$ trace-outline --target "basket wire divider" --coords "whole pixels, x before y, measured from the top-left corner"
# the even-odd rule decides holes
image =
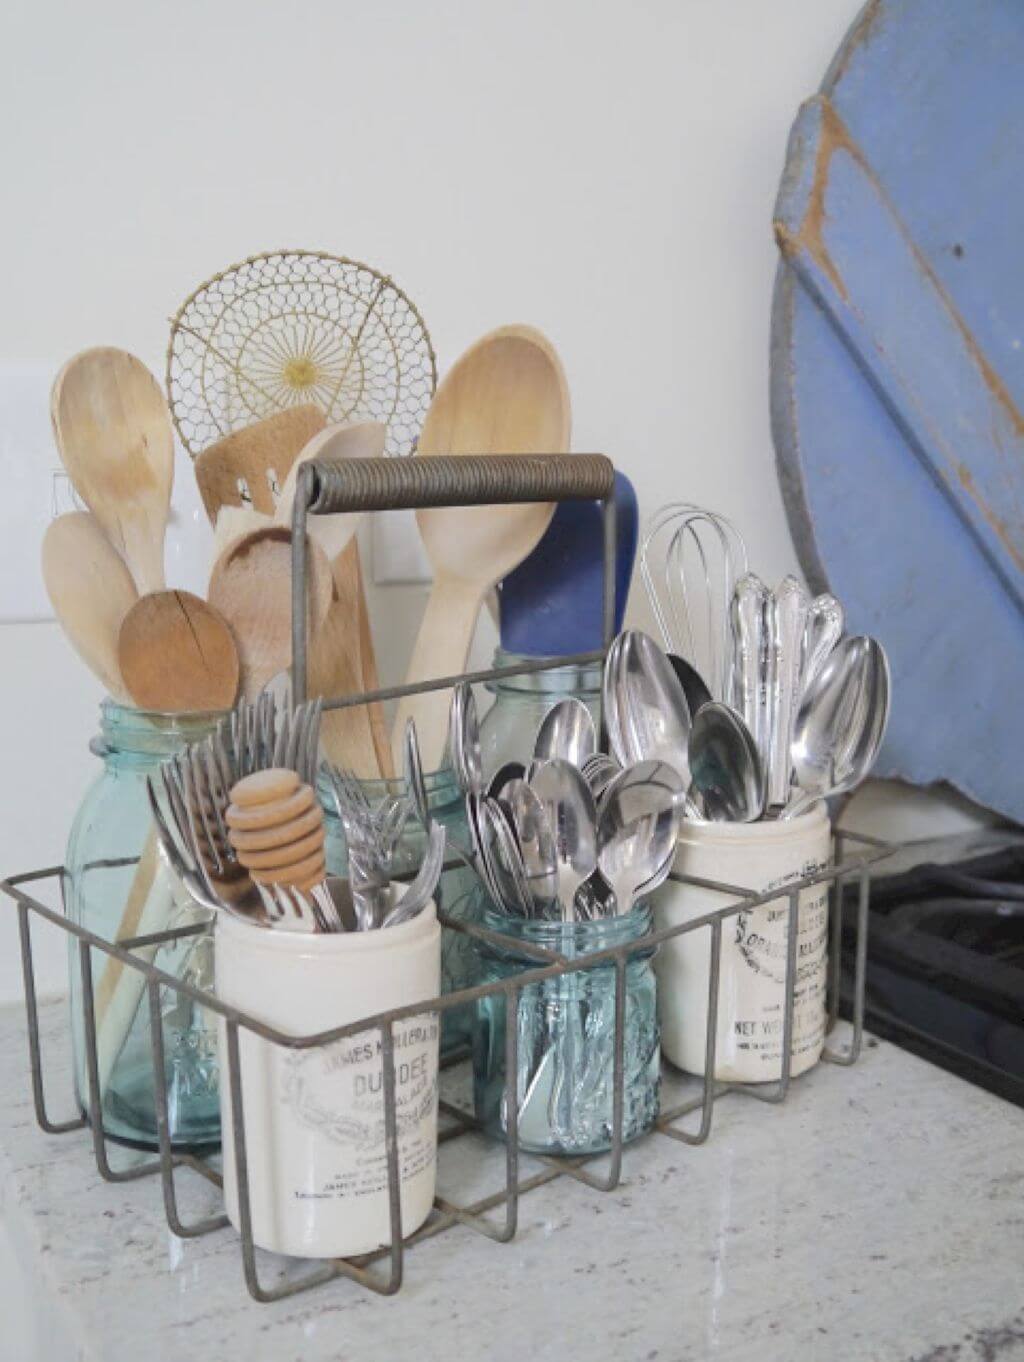
[[[225,1213],[185,1222],[179,1208],[176,1177],[183,1168],[221,1188],[222,1174],[200,1154],[172,1149],[168,1116],[160,1001],[162,988],[195,1002],[223,1020],[225,1043],[222,1054],[232,1116],[241,1254],[245,1283],[256,1302],[273,1302],[344,1276],[383,1296],[400,1290],[407,1249],[460,1224],[502,1244],[515,1237],[520,1197],[560,1177],[572,1178],[598,1193],[614,1190],[623,1176],[625,972],[629,959],[679,935],[707,931],[710,935],[705,1071],[700,1094],[661,1111],[653,1128],[640,1139],[669,1138],[695,1147],[710,1138],[716,1101],[733,1092],[769,1103],[783,1102],[790,1086],[800,892],[813,885],[831,883],[830,938],[837,946],[842,926],[844,881],[860,879],[855,916],[855,968],[850,1039],[842,1048],[826,1046],[822,1058],[837,1065],[855,1064],[862,1047],[871,866],[896,850],[892,844],[846,832],[836,834],[833,866],[769,892],[672,873],[672,879],[721,893],[724,906],[685,923],[570,960],[539,944],[515,942],[537,965],[511,977],[388,1010],[312,1036],[290,1036],[158,967],[135,951],[210,929],[207,923],[114,942],[101,937],[40,901],[30,890],[47,881],[64,882],[64,867],[53,866],[0,881],[18,912],[32,1092],[37,1123],[51,1135],[89,1127],[98,1171],[110,1183],[159,1175],[167,1223],[176,1236],[192,1239],[226,1227]],[[272,1286],[261,1282],[253,1238],[239,1042],[243,1030],[286,1050],[305,1051],[376,1031],[380,1037],[390,1244],[358,1259],[327,1259]],[[323,700],[325,708],[341,708],[529,672],[603,661],[613,631],[615,548],[614,467],[604,455],[473,456],[310,462],[300,470],[293,512],[292,703],[305,699],[307,646],[305,609],[306,523],[309,514],[571,500],[603,502],[604,576],[604,648],[593,652],[562,656]],[[466,1206],[439,1195],[425,1225],[402,1241],[394,1025],[402,1020],[448,1011],[499,993],[505,994],[505,1130],[503,1186]],[[516,1097],[519,994],[525,987],[604,964],[615,968],[611,1149],[604,1154],[559,1158],[531,1155],[540,1171],[521,1178]],[[714,1076],[723,928],[738,915],[784,896],[788,898],[781,1075],[773,1084],[718,1083]],[[123,1170],[111,1166],[103,1127],[91,961],[95,950],[142,974],[150,1017],[156,1100],[157,1156]],[[81,978],[88,1101],[86,1115],[54,1121],[47,1108],[32,943],[32,917],[51,923],[75,942]],[[481,1129],[473,1114],[443,1099],[438,1108],[448,1124],[439,1132],[439,1144]],[[512,938],[440,912],[441,925],[492,945],[510,944]],[[828,1033],[838,1020],[840,952],[834,947],[829,968]],[[590,1165],[604,1159],[600,1173]]]

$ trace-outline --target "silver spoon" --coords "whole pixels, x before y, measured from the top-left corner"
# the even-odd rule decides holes
[[[602,753],[596,753],[584,763],[581,772],[596,800],[599,801],[604,791],[611,782],[622,770],[621,766],[614,758]]]
[[[530,785],[542,803],[553,838],[557,873],[558,898],[565,921],[575,921],[575,895],[578,888],[593,872],[597,865],[596,821],[597,815],[594,798],[586,782],[575,767],[558,759],[542,763],[531,777]]]
[[[809,605],[803,641],[803,659],[800,680],[800,692],[801,698],[842,636],[844,627],[844,610],[837,598],[828,592],[814,598]]]
[[[679,774],[671,765],[661,762],[643,762],[625,771],[609,787],[603,800],[598,823],[598,864],[602,875],[614,892],[618,913],[627,913],[642,894],[652,892],[670,872],[683,815],[685,787]]]
[[[693,783],[701,797],[705,815],[709,820],[747,823],[757,821],[763,814],[766,795],[764,772],[756,745],[746,724],[730,707],[719,702],[711,702],[700,710],[694,718],[690,736],[689,755]]]
[[[712,694],[697,669],[684,658],[677,654],[669,653],[666,655],[684,691],[691,716],[694,717],[702,706],[712,701]]]
[[[450,743],[452,762],[456,778],[464,793],[478,795],[483,794],[484,788],[478,719],[475,700],[471,686],[463,681],[453,691],[450,712]]]
[[[646,635],[638,631],[624,631],[613,642],[606,661],[603,690],[604,716],[614,754],[623,766],[649,760],[661,760],[673,765],[688,786],[689,782],[688,746],[691,723],[690,710],[681,684],[664,652]]]
[[[484,797],[478,804],[482,853],[489,866],[493,882],[499,893],[499,900],[508,910],[525,917],[533,917],[533,901],[527,880],[526,871],[515,837],[498,802]]]
[[[762,580],[755,574],[748,572],[737,582],[733,597],[731,615],[734,644],[734,697],[737,707],[756,743],[763,766],[767,768],[770,746],[769,708],[769,617],[772,607],[772,594]]]
[[[504,792],[513,816],[529,889],[536,906],[542,911],[550,910],[552,903],[558,898],[558,873],[555,843],[543,802],[530,785],[523,779],[511,781]]]
[[[535,740],[533,756],[538,760],[562,759],[579,769],[598,751],[597,735],[592,715],[586,705],[576,697],[568,697],[557,703],[544,717]]]
[[[822,798],[851,790],[865,777],[873,765],[885,733],[890,707],[890,674],[885,651],[877,641],[864,635],[842,639],[825,661],[806,692],[797,717],[792,748],[793,766],[799,790],[792,796],[780,815],[784,819],[794,818]]]

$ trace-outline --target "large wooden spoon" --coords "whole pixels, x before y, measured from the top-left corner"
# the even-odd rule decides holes
[[[211,523],[215,523],[221,507],[250,505],[257,511],[273,516],[276,503],[296,459],[313,436],[325,427],[325,419],[319,408],[311,403],[287,408],[253,424],[235,431],[210,445],[197,456],[194,466],[198,486]]]
[[[238,652],[229,624],[214,607],[187,591],[165,591],[141,597],[127,614],[120,628],[118,655],[122,675],[133,700],[142,709],[160,712],[202,712],[229,708],[235,703],[241,670]]]
[[[273,526],[255,531],[227,547],[214,566],[208,592],[209,602],[226,618],[234,634],[240,660],[243,695],[252,701],[276,675],[291,664],[291,531],[281,526]],[[307,638],[315,638],[335,596],[330,566],[321,548],[312,541],[308,544],[307,611]]]
[[[437,390],[419,439],[418,456],[470,454],[527,454],[568,452],[572,411],[564,372],[556,352],[541,333],[527,326],[505,326],[482,338],[462,356]],[[531,552],[546,530],[554,509],[550,503],[464,508],[430,508],[417,511],[418,524],[434,574],[434,583],[409,667],[407,683],[458,673],[465,667],[480,609],[487,592]],[[406,697],[399,705],[391,744],[398,763],[408,717],[415,718],[425,768],[433,770],[440,764],[445,744],[448,698],[443,691]]]
[[[164,587],[163,548],[173,474],[173,433],[166,400],[158,382],[138,358],[118,349],[104,347],[83,351],[68,362],[56,377],[51,396],[51,414],[56,441],[64,464],[74,486],[128,566],[140,592],[158,591]]]
[[[131,703],[118,663],[118,637],[122,622],[139,597],[131,574],[90,513],[74,512],[57,517],[47,528],[42,544],[42,568],[46,589],[58,620],[74,648],[107,689],[110,695],[121,703]]]

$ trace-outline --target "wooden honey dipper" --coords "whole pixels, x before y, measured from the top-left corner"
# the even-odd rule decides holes
[[[253,773],[234,784],[226,815],[231,845],[256,884],[289,886],[307,892],[324,881],[326,874],[323,815],[312,786],[302,783],[295,771],[285,768],[271,768]]]

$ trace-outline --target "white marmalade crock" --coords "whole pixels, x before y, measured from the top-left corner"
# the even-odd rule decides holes
[[[721,1081],[766,1082],[781,1078],[782,1042],[789,899],[784,896],[723,921],[714,1078]],[[792,820],[737,824],[725,823],[687,824],[678,842],[674,870],[680,873],[766,892],[828,867],[831,857],[831,828],[823,805]],[[711,932],[706,926],[663,943],[655,959],[662,1052],[677,1067],[696,1075],[704,1075]],[[818,1062],[824,1044],[828,914],[828,882],[803,889],[799,902],[791,1074],[798,1075]],[[727,897],[715,890],[668,881],[655,901],[655,919],[658,930],[691,921],[725,905]]]
[[[292,1050],[273,1045],[239,1026],[239,1053],[253,1238],[259,1248],[297,1257],[349,1257],[390,1245],[381,1036],[377,1028],[324,1047]],[[432,903],[410,922],[393,928],[338,934],[308,934],[256,927],[222,913],[217,918],[215,964],[218,997],[282,1032],[296,1036],[316,1034],[383,1011],[436,997],[440,989],[440,929]],[[433,1205],[436,1169],[439,1018],[426,1012],[393,1024],[403,1238],[418,1229]],[[226,1044],[226,1023],[219,1027],[225,1202],[230,1222],[240,1228]]]

